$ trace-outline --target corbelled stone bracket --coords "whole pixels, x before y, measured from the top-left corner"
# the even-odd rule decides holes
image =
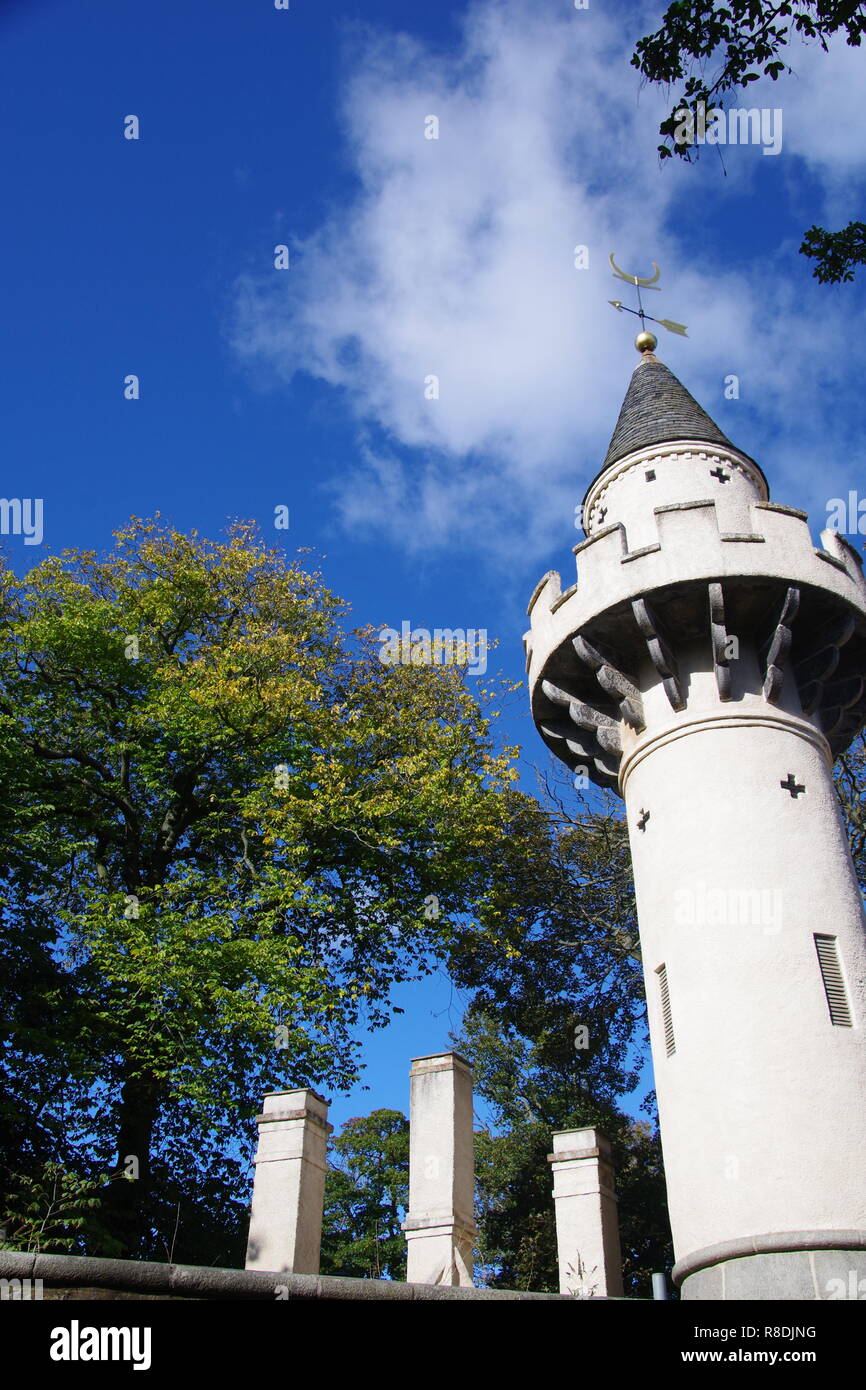
[[[800,590],[793,586],[788,588],[775,629],[769,640],[761,650],[760,654],[765,663],[765,677],[763,685],[763,698],[769,702],[776,703],[780,700],[784,679],[784,671],[790,651],[792,640],[792,625],[798,613],[800,601]]]
[[[801,706],[805,714],[812,714],[820,707],[826,683],[835,672],[839,664],[841,647],[849,640],[855,629],[855,619],[853,613],[845,612],[832,621],[822,632],[819,644],[797,662],[794,669],[800,696]]]
[[[555,720],[540,722],[539,727],[548,738],[564,741],[569,750],[575,757],[592,763],[605,785],[616,786],[621,750],[621,733],[619,725],[615,720],[572,696],[546,680],[542,682],[542,691],[550,702],[568,709],[569,720]]]
[[[610,655],[604,653],[582,636],[573,638],[573,647],[578,659],[594,671],[599,686],[618,705],[621,716],[636,732],[641,732],[645,727],[642,698],[639,690],[623,671],[618,668]]]
[[[660,629],[657,617],[646,599],[641,598],[632,601],[632,609],[639,629],[646,642],[650,658],[656,671],[662,678],[663,688],[674,711],[682,711],[686,704],[675,659]]]
[[[728,635],[726,627],[723,592],[721,583],[714,582],[709,584],[709,600],[712,650],[715,676],[720,700],[727,701],[731,699],[731,673],[729,664],[730,658],[727,651]]]
[[[821,710],[821,724],[824,732],[832,741],[836,735],[842,734],[844,740],[843,747],[847,747],[849,730],[855,732],[862,727],[864,714],[866,714],[866,680],[858,675],[827,684],[824,688]]]

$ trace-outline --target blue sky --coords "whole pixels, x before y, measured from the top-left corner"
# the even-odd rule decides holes
[[[735,442],[762,464],[777,501],[808,508],[819,532],[832,497],[864,492],[861,420],[864,284],[822,289],[796,248],[811,222],[838,227],[861,215],[866,152],[861,130],[864,57],[842,45],[796,48],[796,76],[750,88],[748,105],[782,110],[783,148],[769,157],[757,145],[705,150],[694,167],[655,156],[666,96],[642,87],[628,61],[635,39],[657,27],[664,5],[557,1],[292,0],[287,12],[267,0],[76,0],[0,4],[0,126],[3,132],[2,317],[0,376],[4,497],[44,498],[44,545],[3,538],[16,569],[69,546],[104,547],[127,517],[160,511],[178,526],[216,535],[231,517],[255,518],[271,532],[275,506],[289,506],[292,526],[277,539],[324,554],[324,577],[362,623],[484,629],[501,643],[492,664],[520,678],[526,600],[545,569],[570,571],[576,509],[603,456],[633,364],[632,323],[605,302],[629,292],[611,277],[606,255],[639,274],[660,263],[663,289],[650,311],[689,324],[689,338],[667,337],[658,352]],[[333,1120],[379,1105],[407,1106],[410,1057],[445,1048],[461,1007],[441,977],[396,997],[407,1013],[367,1043],[369,1093],[334,1099]],[[518,705],[504,731],[526,748],[527,769],[546,755]],[[140,400],[124,400],[124,377],[140,377]],[[289,270],[274,269],[275,245],[289,246]],[[122,135],[128,114],[140,118],[139,140]],[[588,269],[575,268],[574,246],[588,247]],[[725,400],[724,382],[737,375],[740,397]],[[439,378],[439,399],[425,398],[428,377]],[[423,134],[430,114],[439,120],[437,140]]]

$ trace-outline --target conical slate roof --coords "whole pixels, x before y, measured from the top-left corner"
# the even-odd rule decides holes
[[[722,432],[668,368],[650,353],[644,353],[633,373],[605,459],[602,470],[634,451],[659,443],[683,440],[693,440],[734,447]]]

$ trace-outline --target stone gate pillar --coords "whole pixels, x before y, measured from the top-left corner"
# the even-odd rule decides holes
[[[404,1229],[407,1241],[407,1282],[472,1286],[472,1251],[476,1234],[474,1219],[474,1175],[472,1071],[465,1059],[453,1052],[413,1059],[410,1074],[410,1202]]]
[[[246,1263],[246,1269],[318,1275],[323,1211],[327,1139],[333,1127],[327,1123],[328,1103],[310,1089],[266,1093],[263,1113],[257,1117],[259,1133]]]
[[[590,1297],[622,1296],[623,1290],[617,1202],[609,1141],[597,1130],[590,1127],[553,1133],[553,1152],[548,1159],[552,1166],[559,1268],[560,1292]]]

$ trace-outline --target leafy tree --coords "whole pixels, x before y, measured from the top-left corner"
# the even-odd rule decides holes
[[[836,786],[847,828],[850,846],[862,892],[866,894],[866,736],[862,731],[838,761],[836,767]]]
[[[855,276],[855,267],[866,264],[866,223],[859,221],[851,221],[842,230],[830,232],[814,224],[805,234],[800,249],[801,254],[818,261],[812,275],[823,283],[836,283],[853,280]]]
[[[477,1212],[486,1275],[499,1287],[558,1289],[555,1224],[548,1157],[552,1130],[597,1122],[615,1139],[624,1182],[645,1187],[633,1217],[627,1196],[627,1278],[639,1283],[667,1257],[658,1250],[668,1240],[657,1138],[619,1113],[614,1100],[637,1084],[640,1045],[645,1035],[643,996],[627,834],[619,806],[609,798],[598,811],[566,805],[564,778],[545,781],[543,803],[514,790],[505,794],[508,811],[500,834],[486,846],[490,891],[477,914],[482,930],[468,931],[449,960],[452,979],[472,996],[462,1033],[454,1044],[474,1063],[476,1092],[494,1109],[497,1132],[476,1133]],[[324,1246],[328,1272],[375,1274],[376,1232],[389,1229],[370,1175],[387,1167],[376,1113],[345,1134],[350,1160],[347,1170],[328,1177]],[[408,1200],[408,1145],[402,1187]],[[404,1237],[394,1243],[403,1260]]]
[[[495,1017],[500,1027],[532,1039],[553,1090],[576,1083],[599,1103],[613,1104],[637,1084],[646,1032],[644,989],[627,832],[620,804],[612,797],[603,798],[597,811],[581,800],[565,800],[565,779],[558,774],[545,778],[543,801],[509,792],[510,815],[506,832],[488,846],[492,889],[480,917],[490,928],[470,949],[462,950],[450,962],[454,982],[471,993],[473,1010]],[[579,1042],[580,1071],[574,1072],[576,1038]]]
[[[401,1226],[409,1201],[409,1121],[400,1111],[378,1109],[366,1117],[347,1120],[340,1135],[332,1141],[329,1170],[326,1178],[321,1267],[322,1274],[403,1280],[406,1276],[406,1240]]]
[[[161,1257],[176,1244],[183,1258],[238,1261],[247,1199],[248,1152],[237,1143],[238,1124],[254,1115],[262,1089],[309,1084],[348,1086],[358,1074],[358,1033],[388,1022],[392,984],[424,974],[456,945],[461,918],[487,894],[486,845],[500,833],[510,758],[494,751],[488,721],[455,666],[384,666],[372,631],[344,635],[338,624],[346,608],[320,581],[239,523],[219,545],[173,531],[158,520],[127,525],[109,557],[74,551],[42,561],[24,580],[0,573],[0,829],[2,833],[0,983],[4,1006],[3,1115],[24,1104],[15,1134],[18,1176],[37,1173],[48,1160],[135,1178],[110,1184],[101,1207],[108,1238],[91,1231],[91,1249]],[[13,1153],[0,1148],[9,1189]]]
[[[580,1060],[574,1054],[553,1058],[548,1045],[539,1048],[515,1030],[501,1027],[498,1017],[470,1009],[455,1044],[473,1061],[476,1093],[492,1107],[494,1127],[476,1136],[477,1176],[477,1213],[480,1257],[487,1281],[499,1287],[555,1291],[559,1288],[555,1220],[549,1162],[552,1132],[591,1125],[601,1129],[611,1143],[617,1176],[624,1287],[627,1296],[650,1297],[651,1272],[670,1268],[673,1262],[659,1136],[650,1123],[634,1121],[609,1103],[597,1101],[580,1082]]]
[[[100,1190],[111,1180],[105,1176],[95,1184],[93,1180],[64,1169],[60,1163],[47,1162],[38,1174],[20,1176],[17,1191],[7,1193],[5,1221],[0,1230],[0,1249],[22,1250],[31,1253],[79,1253],[81,1234],[93,1210],[100,1206]]]
[[[618,1104],[637,1085],[647,1040],[644,992],[628,837],[620,802],[612,796],[596,797],[592,806],[569,790],[561,772],[545,775],[539,801],[510,794],[513,830],[491,846],[496,889],[486,907],[521,925],[507,952],[490,950],[484,942],[452,961],[452,976],[473,995],[456,1046],[473,1061],[476,1093],[492,1107],[493,1128],[476,1136],[478,1206],[481,1260],[487,1277],[500,1287],[558,1290],[556,1235],[548,1158],[552,1131],[595,1125],[611,1139],[618,1175],[625,1292],[648,1297],[650,1273],[673,1264],[659,1139],[654,1123],[632,1121]],[[654,1097],[649,1096],[642,1107],[654,1118]]]
[[[724,96],[767,75],[775,82],[783,72],[792,73],[787,58],[788,46],[795,37],[818,41],[825,52],[834,33],[845,33],[847,45],[859,47],[866,28],[866,6],[856,0],[781,0],[780,4],[759,0],[730,0],[720,7],[711,0],[674,0],[665,13],[659,30],[638,40],[631,62],[647,80],[665,84],[685,83],[669,115],[658,128],[666,140],[658,149],[662,159],[676,154],[690,161],[697,147],[676,141],[677,112],[688,106],[694,112],[702,101],[707,109],[723,109]],[[856,267],[866,264],[866,223],[852,220],[843,230],[831,232],[814,225],[806,233],[799,251],[817,262],[812,273],[822,283],[835,283],[853,280]]]

